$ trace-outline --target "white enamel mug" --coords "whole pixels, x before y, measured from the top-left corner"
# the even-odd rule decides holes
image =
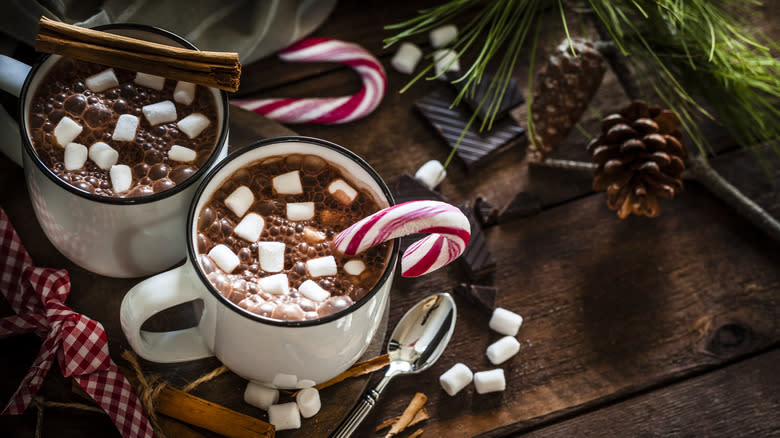
[[[32,67],[7,57],[0,55],[0,88],[19,97],[19,116],[22,145],[0,143],[0,150],[24,168],[25,179],[36,216],[46,236],[63,255],[82,268],[101,275],[123,278],[137,277],[159,272],[176,264],[184,258],[186,245],[180,230],[185,228],[187,209],[200,181],[210,168],[227,155],[228,141],[228,104],[227,93],[211,88],[217,107],[218,136],[215,150],[202,168],[191,177],[171,189],[148,196],[133,198],[115,198],[84,192],[58,178],[37,156],[31,143],[29,129],[29,104],[40,83],[48,71],[61,57],[57,55],[46,55]],[[193,45],[172,33],[148,26],[128,24],[100,26],[95,29],[188,49],[196,49]]]
[[[343,372],[361,357],[370,344],[378,328],[388,304],[393,275],[398,257],[398,240],[394,241],[386,267],[376,286],[364,297],[346,309],[320,319],[305,321],[281,321],[261,317],[238,306],[219,293],[207,279],[197,260],[197,221],[201,211],[217,189],[236,171],[263,158],[292,154],[307,154],[320,156],[357,182],[375,198],[381,207],[392,205],[393,199],[388,187],[368,164],[350,151],[326,141],[303,137],[282,137],[261,141],[233,153],[220,163],[205,178],[191,204],[186,229],[179,232],[187,237],[187,260],[184,265],[145,280],[131,289],[123,299],[120,310],[122,328],[131,346],[138,355],[150,361],[169,363],[215,356],[235,373],[254,383],[285,389],[300,388],[323,382]],[[153,315],[171,307],[198,299],[203,301],[203,311],[197,327],[169,332],[149,332],[141,330],[142,325]]]

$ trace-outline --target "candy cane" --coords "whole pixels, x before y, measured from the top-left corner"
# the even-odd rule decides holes
[[[383,209],[357,222],[337,235],[333,241],[335,248],[346,255],[354,255],[362,252],[387,240],[416,233],[433,233],[411,245],[404,253],[401,261],[403,277],[416,277],[433,271],[451,262],[463,253],[470,239],[470,223],[464,214],[454,206],[439,201],[410,201]]]
[[[337,62],[350,66],[360,74],[363,86],[359,92],[351,96],[327,98],[278,98],[233,100],[231,103],[245,109],[253,111],[275,121],[286,123],[312,123],[331,124],[346,123],[363,117],[371,113],[380,103],[384,95],[387,83],[385,71],[377,59],[368,51],[358,45],[338,40],[321,38],[310,38],[299,41],[278,54],[282,60],[292,62]]]

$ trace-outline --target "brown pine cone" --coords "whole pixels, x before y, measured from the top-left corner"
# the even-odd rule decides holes
[[[574,56],[568,40],[564,40],[551,55],[547,64],[541,69],[535,84],[531,109],[534,133],[533,144],[539,159],[543,159],[547,155],[559,144],[578,121],[599,87],[606,70],[606,65],[603,58],[590,41],[575,39],[571,44],[578,56]]]
[[[684,161],[688,155],[686,147],[681,142],[682,134],[678,117],[671,111],[639,101],[634,101],[620,113],[608,115],[602,122],[602,131],[599,137],[590,142],[587,149],[598,166],[594,176],[593,190],[607,192],[607,204],[622,220],[632,213],[655,218],[660,213],[658,199],[671,199],[683,189],[681,175],[685,168]]]

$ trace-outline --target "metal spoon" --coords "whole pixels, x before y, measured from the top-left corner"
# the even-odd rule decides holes
[[[375,387],[366,393],[362,399],[332,436],[332,438],[345,438],[350,437],[374,406],[379,396],[392,378],[398,375],[417,373],[426,369],[436,362],[448,344],[454,329],[456,318],[456,305],[449,293],[440,293],[421,300],[403,316],[391,335],[387,348],[391,362],[384,376]]]

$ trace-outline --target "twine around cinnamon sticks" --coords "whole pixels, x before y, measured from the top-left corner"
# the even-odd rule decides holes
[[[35,42],[35,49],[41,52],[58,54],[80,60],[108,66],[143,72],[234,92],[238,90],[241,71],[241,67],[237,53],[201,51],[179,48],[67,24],[41,17],[37,36]]]

